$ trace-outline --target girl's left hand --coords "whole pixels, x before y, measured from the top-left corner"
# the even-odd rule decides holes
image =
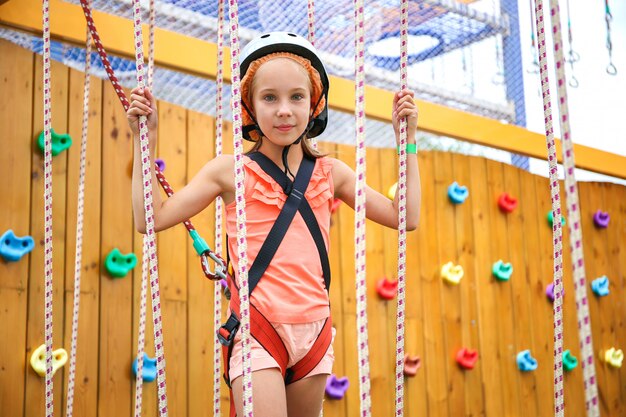
[[[417,127],[418,115],[418,108],[414,101],[414,91],[404,89],[398,92],[394,95],[392,115],[392,122],[397,142],[399,143],[399,130],[400,120],[406,116],[407,121],[407,137],[408,143],[415,143],[415,136]]]

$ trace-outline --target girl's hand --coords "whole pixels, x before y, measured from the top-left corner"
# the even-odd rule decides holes
[[[132,131],[135,135],[139,135],[139,116],[147,116],[147,124],[149,132],[155,131],[158,125],[157,116],[156,100],[148,88],[146,86],[142,89],[136,87],[131,92],[130,100],[131,104],[127,112],[127,118]]]
[[[392,114],[392,121],[396,139],[399,145],[399,130],[400,120],[406,116],[407,121],[407,137],[408,143],[415,143],[415,139],[418,117],[418,111],[417,106],[414,101],[414,92],[410,90],[404,90],[397,92],[394,96]]]

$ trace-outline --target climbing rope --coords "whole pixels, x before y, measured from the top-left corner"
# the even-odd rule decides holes
[[[231,86],[234,145],[234,169],[236,189],[237,234],[238,268],[240,304],[240,329],[242,336],[243,380],[243,417],[252,417],[253,413],[252,390],[250,319],[250,306],[248,280],[248,269],[246,223],[243,157],[242,125],[241,116],[241,100],[239,58],[239,41],[238,0],[229,0],[231,64],[231,75],[232,81]]]
[[[165,371],[165,364],[163,340],[161,310],[158,269],[158,260],[156,254],[156,242],[155,238],[151,171],[149,142],[146,116],[139,117],[141,157],[142,163],[142,177],[144,193],[144,202],[146,229],[148,244],[150,282],[152,297],[155,350],[157,362],[157,387],[159,416],[167,417],[167,401]],[[144,64],[140,0],[133,0],[133,13],[137,78],[137,85],[141,88],[145,88],[144,77]]]
[[[366,279],[366,236],[365,232],[366,210],[366,158],[365,135],[365,82],[364,59],[365,50],[364,33],[364,0],[355,0],[355,39],[356,43],[355,54],[355,77],[356,95],[355,100],[356,146],[356,172],[355,195],[355,262],[356,284],[357,314],[358,348],[359,381],[360,405],[360,417],[367,417],[371,415],[371,405],[369,357],[366,292],[367,288]]]
[[[608,53],[609,59],[609,63],[606,68],[607,74],[612,75],[617,75],[617,69],[613,63],[612,56],[612,44],[611,29],[611,25],[613,18],[610,8],[609,4],[609,0],[605,0],[605,20],[607,32],[606,45]]]
[[[530,15],[529,13],[531,24],[531,53],[532,57],[531,68],[527,70],[528,73],[533,74],[539,74],[539,65],[537,53],[536,34],[536,26],[535,21],[536,23],[535,13],[533,5],[533,0],[529,0]]]
[[[222,155],[223,104],[222,106],[224,78],[223,76],[224,58],[224,0],[218,0],[217,54],[216,97],[216,117],[215,140],[215,153],[216,157]],[[221,375],[222,371],[220,359],[221,357],[222,346],[217,337],[218,332],[221,325],[221,284],[217,281],[214,290],[214,325],[213,340],[214,344],[213,377],[214,385],[213,398],[214,416],[219,417],[221,413],[220,407],[221,399]],[[215,249],[216,253],[222,253],[222,199],[218,196],[215,202]]]
[[[315,44],[315,0],[308,0],[307,3],[308,30],[308,38],[309,42],[313,45]],[[310,142],[313,148],[317,151],[318,147],[317,138],[309,138]]]
[[[580,85],[578,81],[574,74],[574,64],[580,60],[580,56],[573,48],[573,33],[572,28],[570,8],[570,4],[569,0],[566,1],[567,14],[568,40],[568,59],[566,60],[570,65],[571,73],[571,78],[569,84],[572,88],[576,88]]]
[[[544,109],[544,115],[548,152],[549,172],[553,219],[553,245],[554,267],[554,385],[554,411],[556,417],[562,417],[564,413],[562,352],[563,340],[562,305],[563,294],[562,275],[562,246],[561,213],[556,150],[553,131],[551,101],[547,63],[544,24],[543,0],[536,0],[536,25],[538,44],[538,52],[540,63],[540,72]]]
[[[136,376],[135,393],[135,417],[141,417],[143,386],[143,368],[145,345],[145,332],[146,320],[147,298],[147,288],[149,277],[149,255],[150,241],[148,235],[144,235],[142,241],[142,265],[139,322],[138,335]],[[152,90],[154,67],[154,46],[155,12],[154,1],[150,0],[149,50],[147,80],[147,86]]]
[[[193,247],[199,255],[202,269],[206,277],[212,280],[224,279],[226,268],[223,259],[216,253],[210,249],[204,240],[200,237],[190,221],[186,220],[184,224],[194,242]],[[128,110],[129,104],[125,94],[115,75],[99,37],[91,12],[91,7],[87,0],[80,0],[83,11],[97,50],[108,76],[125,110]],[[168,197],[172,196],[174,192],[162,173],[157,169],[155,169],[157,178]],[[215,263],[214,271],[210,271],[209,258]]]
[[[399,129],[400,143],[398,193],[398,230],[399,234],[398,243],[398,283],[396,329],[396,416],[403,416],[403,411],[404,378],[403,369],[404,360],[405,306],[406,268],[406,183],[407,155],[406,151],[407,145],[407,123],[405,118],[400,121]],[[401,90],[407,89],[407,61],[408,55],[407,51],[408,33],[408,0],[401,0],[401,20],[400,31],[401,45],[400,68]]]
[[[557,91],[562,137],[563,164],[565,172],[565,179],[566,201],[568,209],[570,238],[570,247],[572,254],[573,276],[576,298],[579,341],[581,349],[587,416],[592,417],[598,417],[600,413],[593,355],[593,349],[589,316],[584,261],[579,200],[575,175],[575,164],[569,117],[568,101],[564,67],[565,61],[562,46],[562,37],[560,23],[560,13],[557,0],[550,0],[557,81]]]
[[[308,28],[308,39],[311,44],[315,46],[315,0],[308,0],[307,5]]]
[[[77,210],[75,257],[73,307],[70,356],[69,365],[66,408],[66,417],[72,417],[73,413],[73,407],[76,365],[76,356],[78,337],[78,328],[80,297],[83,231],[84,197],[86,166],[86,156],[88,132],[89,108],[90,82],[91,50],[91,36],[88,28],[86,31],[86,45],[84,91],[82,127],[81,134],[81,145]]]
[[[43,22],[43,86],[44,100],[43,104],[44,112],[44,211],[44,277],[45,281],[44,288],[45,357],[46,364],[45,387],[45,399],[46,417],[53,416],[53,373],[52,362],[53,328],[53,299],[52,295],[53,287],[53,263],[52,252],[53,248],[52,233],[52,154],[51,131],[51,94],[50,35],[49,0],[43,0],[42,4]]]

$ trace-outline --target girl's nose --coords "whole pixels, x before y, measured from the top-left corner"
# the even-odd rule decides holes
[[[290,116],[292,112],[291,113],[291,109],[288,103],[286,102],[281,102],[281,103],[278,108],[277,113],[278,116]]]

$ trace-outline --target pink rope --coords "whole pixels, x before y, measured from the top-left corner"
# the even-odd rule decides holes
[[[44,225],[45,229],[44,242],[44,311],[46,358],[45,393],[45,399],[46,417],[53,416],[53,368],[52,359],[53,337],[53,260],[52,253],[53,249],[52,230],[52,156],[51,129],[51,78],[49,0],[43,0],[42,4],[43,20],[43,71],[44,113],[43,117],[44,121]]]
[[[356,154],[355,213],[355,262],[356,284],[358,347],[359,383],[360,403],[360,417],[367,417],[371,416],[371,388],[369,362],[369,353],[367,319],[367,303],[366,294],[367,290],[366,275],[366,237],[365,233],[366,211],[366,158],[365,135],[365,82],[364,59],[365,50],[364,33],[364,0],[354,0],[355,14],[355,38],[356,42],[355,55],[355,81],[356,89],[355,94]]]
[[[234,156],[235,160],[234,169],[236,189],[237,235],[238,266],[240,306],[240,329],[242,336],[243,377],[242,381],[243,387],[243,413],[245,417],[252,417],[253,413],[251,357],[250,318],[250,307],[248,280],[248,269],[245,201],[244,190],[243,145],[242,132],[240,74],[239,67],[238,4],[238,0],[229,0],[231,61],[231,71],[232,81],[231,85],[234,145]]]
[[[400,140],[398,195],[398,230],[399,234],[398,241],[398,283],[396,329],[396,416],[403,416],[404,378],[404,354],[405,314],[406,272],[406,207],[407,155],[406,151],[407,143],[407,124],[406,119],[402,119],[399,126]],[[401,44],[400,67],[401,89],[407,89],[407,50],[408,28],[408,0],[401,0],[401,17],[400,32]]]
[[[163,340],[161,310],[158,269],[158,262],[156,254],[156,241],[155,237],[152,189],[150,154],[146,117],[142,115],[139,119],[142,171],[142,177],[144,192],[144,200],[146,231],[148,242],[150,280],[152,297],[155,351],[157,362],[157,383],[159,416],[167,417],[167,404],[164,349]],[[137,74],[137,83],[139,87],[144,87],[144,55],[143,57],[140,0],[133,0],[134,11],[133,15]]]
[[[216,116],[215,151],[216,157],[222,155],[223,139],[222,141],[223,119],[223,89],[224,79],[223,75],[224,59],[224,0],[218,0],[217,55],[217,71],[216,82],[217,86],[216,97]],[[221,312],[222,308],[221,303],[221,284],[216,282],[214,288],[214,330],[213,334],[214,350],[214,359],[213,364],[214,378],[213,404],[214,410],[214,416],[219,417],[221,414],[220,406],[221,402],[221,376],[222,370],[220,358],[221,358],[221,345],[217,337],[218,332],[221,325]],[[222,237],[223,233],[222,226],[222,201],[221,197],[217,197],[215,203],[215,249],[216,253],[222,253]]]
[[[554,364],[554,408],[555,416],[560,417],[564,416],[563,374],[562,363],[563,332],[562,309],[563,288],[562,283],[562,245],[561,214],[557,168],[557,160],[552,121],[552,114],[546,51],[543,4],[543,0],[536,0],[536,25],[540,66],[540,72],[544,109],[544,116],[548,153],[550,187],[553,217],[553,244],[554,266]]]
[[[80,299],[83,229],[84,197],[86,166],[86,156],[88,133],[89,107],[90,81],[91,49],[91,37],[88,28],[86,34],[86,46],[83,111],[81,139],[81,145],[78,194],[75,257],[74,280],[73,308],[70,357],[67,394],[66,411],[66,417],[72,417],[73,413],[74,388],[75,384],[76,360],[76,356],[78,337],[78,326]]]
[[[599,417],[600,413],[594,362],[586,281],[584,263],[584,257],[578,192],[575,174],[575,164],[569,114],[565,68],[559,6],[557,0],[550,0],[553,39],[557,78],[557,92],[562,138],[563,163],[565,172],[565,179],[566,201],[568,208],[570,239],[570,247],[572,255],[573,278],[576,295],[576,299],[579,341],[581,350],[583,375],[584,379],[587,416]]]

